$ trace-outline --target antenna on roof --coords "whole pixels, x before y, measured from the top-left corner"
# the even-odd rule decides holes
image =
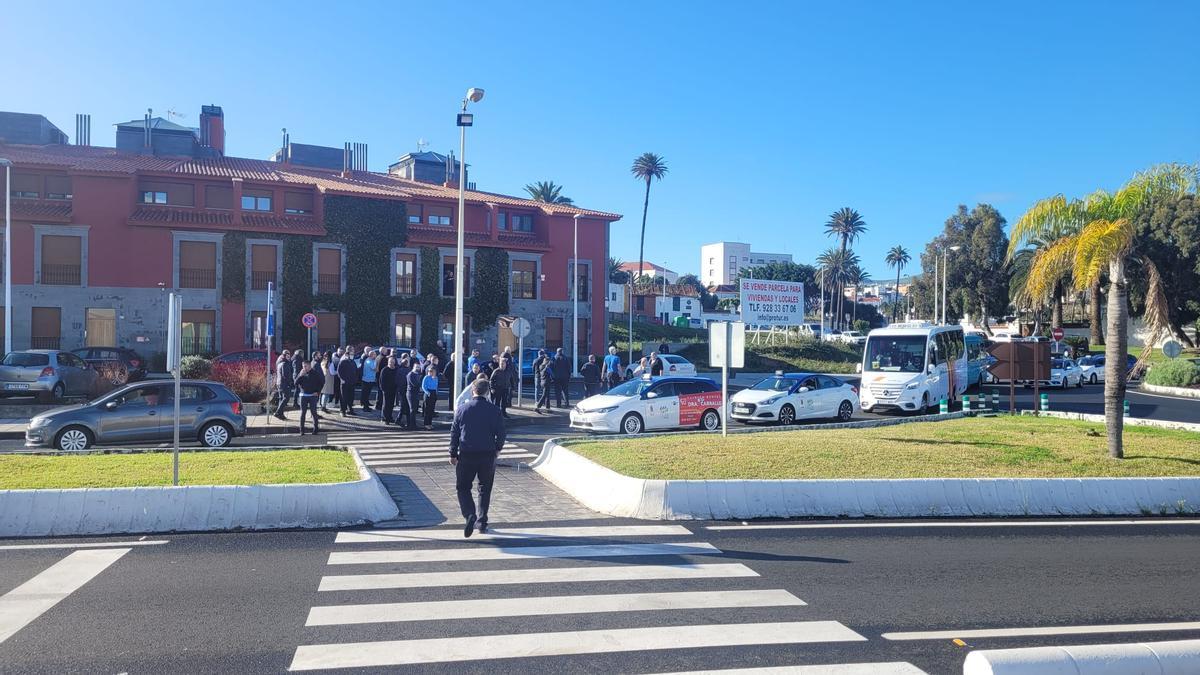
[[[187,116],[187,114],[178,112],[171,108],[166,111],[169,118],[174,118],[185,119]]]
[[[423,138],[420,138],[416,141],[418,153],[422,153],[431,143]]]

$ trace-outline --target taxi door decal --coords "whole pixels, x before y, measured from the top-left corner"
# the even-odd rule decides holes
[[[721,404],[721,391],[693,394],[679,395],[680,405],[680,416],[679,425],[684,426],[698,425],[704,412],[709,409],[720,410]]]

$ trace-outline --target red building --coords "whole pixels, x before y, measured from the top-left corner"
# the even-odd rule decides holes
[[[118,124],[116,148],[66,144],[66,136],[41,116],[0,112],[0,157],[12,161],[12,243],[13,321],[14,349],[128,346],[148,354],[165,350],[165,291],[174,289],[183,294],[185,351],[211,354],[261,344],[268,283],[278,289],[276,322],[286,340],[304,332],[292,324],[303,312],[314,311],[319,319],[314,343],[324,347],[354,341],[425,346],[451,334],[459,165],[435,153],[407,154],[386,173],[366,171],[365,145],[327,148],[285,142],[272,161],[226,157],[223,110],[205,105],[197,131],[155,117]],[[570,348],[573,333],[580,337],[580,355],[599,350],[607,343],[605,312],[609,225],[620,215],[478,191],[468,181],[466,219],[467,295],[504,295],[509,308],[484,326],[467,321],[471,343],[486,353],[515,342],[506,326],[517,315],[531,320],[534,329],[526,345]],[[388,224],[383,241],[402,242],[383,253],[362,247],[343,223],[340,238],[330,237],[327,204],[403,205],[404,223]],[[503,251],[507,269],[488,271],[486,288],[475,289],[476,261],[487,250]],[[388,289],[354,287],[367,263]],[[575,228],[579,251],[578,280],[570,282]],[[572,329],[572,292],[578,292],[580,326]],[[355,296],[376,298],[375,306],[354,310]],[[88,142],[90,131],[77,123],[77,136]],[[300,297],[312,306],[288,306],[288,299]],[[356,261],[353,251],[371,250],[371,257]]]

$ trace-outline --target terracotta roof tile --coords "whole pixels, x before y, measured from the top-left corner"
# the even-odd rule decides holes
[[[21,217],[69,222],[72,214],[72,205],[70,201],[54,200],[43,200],[13,199],[11,212],[14,217]]]

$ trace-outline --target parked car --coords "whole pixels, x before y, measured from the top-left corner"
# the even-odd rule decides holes
[[[36,416],[29,423],[26,432],[26,447],[50,447],[63,452],[81,452],[96,444],[133,443],[164,441],[172,438],[174,431],[174,382],[156,382],[129,384],[94,401],[82,405],[58,408]],[[207,381],[185,380],[181,383],[180,412],[180,439],[194,440],[210,447],[224,447],[234,438],[246,434],[246,417],[242,414],[242,401],[222,384]]]
[[[34,395],[44,401],[58,401],[69,395],[87,396],[93,391],[98,377],[96,371],[82,359],[71,352],[54,350],[27,350],[10,352],[0,364],[0,397],[9,396]]]
[[[110,375],[113,384],[122,384],[139,381],[145,378],[147,373],[147,362],[133,350],[127,348],[113,347],[86,347],[77,349],[72,352],[98,371]]]
[[[709,379],[694,377],[663,377],[653,378],[647,377],[627,381],[603,394],[590,397],[579,402],[570,414],[571,428],[594,432],[618,432],[630,435],[638,434],[645,430],[653,430],[695,427],[710,431],[719,428],[722,397],[718,386]]]
[[[660,354],[659,357],[664,363],[662,375],[696,376],[696,369],[694,365],[686,359],[680,356],[672,354]],[[626,369],[626,379],[630,379],[642,376],[641,372],[636,371],[637,363],[633,364],[627,364]]]
[[[764,379],[747,389],[737,392],[731,399],[731,418],[743,423],[762,422],[777,422],[786,426],[800,419],[823,418],[835,418],[848,422],[859,407],[859,396],[857,388],[837,378],[813,373],[778,373],[773,376]]]
[[[859,346],[866,344],[867,337],[858,331],[850,330],[852,331],[844,331],[837,337],[838,341],[848,344]]]
[[[1050,385],[1059,387],[1065,390],[1069,386],[1083,387],[1083,375],[1082,371],[1076,363],[1072,359],[1066,358],[1054,358],[1051,362],[1051,376]]]
[[[1104,356],[1084,356],[1077,361],[1082,376],[1085,381],[1091,384],[1104,383]]]

